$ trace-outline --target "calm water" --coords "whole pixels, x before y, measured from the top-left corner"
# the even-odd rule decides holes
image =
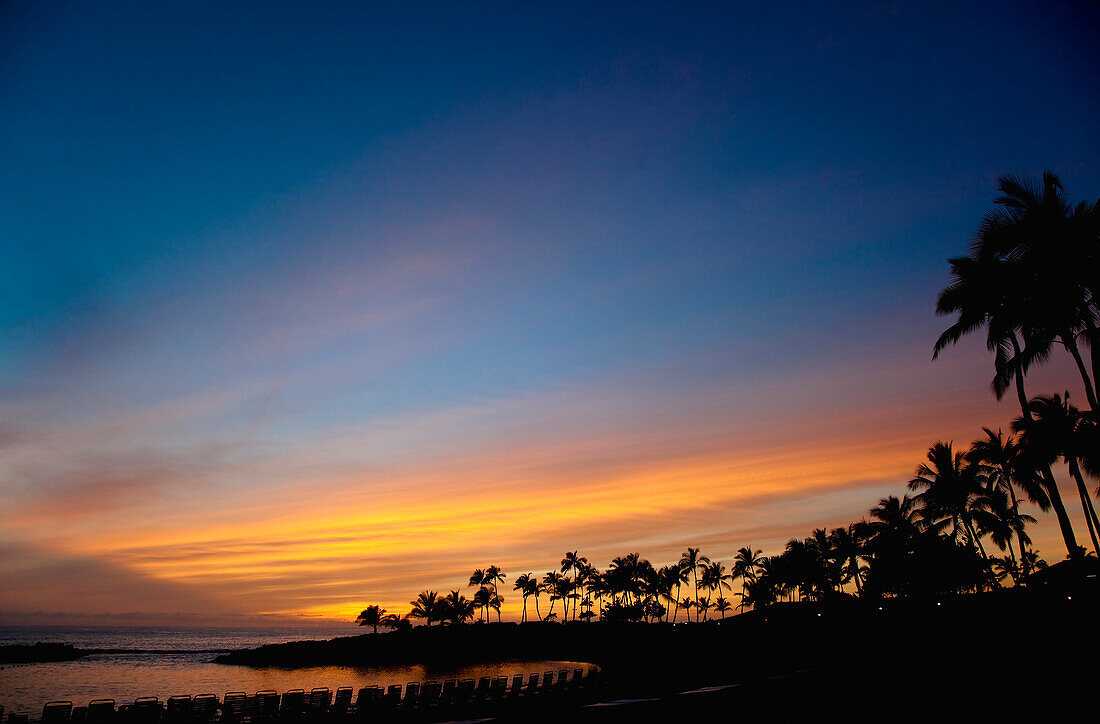
[[[361,667],[333,666],[286,669],[231,666],[209,663],[215,654],[225,651],[287,641],[330,638],[357,634],[361,631],[349,626],[338,629],[196,629],[95,627],[78,628],[40,627],[0,627],[0,644],[25,643],[44,641],[70,643],[80,648],[119,649],[118,653],[95,654],[73,662],[0,665],[0,702],[7,712],[24,712],[36,715],[47,700],[63,699],[82,706],[94,698],[112,698],[121,703],[142,696],[166,697],[178,694],[216,693],[219,697],[230,691],[286,690],[296,688],[380,685],[451,678],[493,676],[571,668],[583,665],[561,661],[504,662],[456,667],[427,666]]]

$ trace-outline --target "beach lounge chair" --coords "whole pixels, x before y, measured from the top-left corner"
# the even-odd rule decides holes
[[[495,701],[498,701],[503,698],[507,690],[508,678],[505,676],[500,676],[492,679],[489,692],[489,698]]]
[[[556,688],[559,692],[563,690],[567,687],[569,671],[568,670],[563,669],[558,672],[556,684]]]
[[[420,682],[408,682],[405,687],[405,693],[402,706],[408,710],[413,708],[419,705],[420,692],[421,686]]]
[[[54,724],[70,721],[73,706],[71,701],[52,701],[45,704],[42,711],[41,722],[44,724]]]
[[[478,680],[474,695],[475,700],[480,701],[485,701],[488,697],[491,684],[491,679],[488,677],[480,677]]]
[[[166,724],[181,724],[191,718],[192,706],[192,700],[190,695],[175,695],[168,698],[166,705],[164,716]]]
[[[570,682],[570,687],[575,688],[579,687],[582,681],[583,677],[583,668],[574,668]]]
[[[280,696],[275,690],[261,690],[256,693],[253,699],[252,714],[255,720],[266,722],[270,722],[278,716]]]
[[[70,719],[70,724],[86,724],[87,720],[87,706],[74,706]],[[2,718],[2,707],[0,707],[0,718]]]
[[[420,697],[420,706],[423,708],[438,706],[442,689],[442,684],[437,681],[429,681],[424,683],[422,689]]]
[[[548,671],[543,674],[541,685],[539,690],[540,694],[546,694],[552,692],[554,681],[554,671]]]
[[[131,710],[131,714],[130,719],[133,724],[158,724],[163,706],[157,697],[140,697],[135,700]]]
[[[222,721],[228,724],[238,724],[244,721],[247,701],[247,695],[243,692],[227,692],[224,697],[221,705],[222,715]]]
[[[307,712],[310,717],[317,718],[323,717],[328,711],[332,701],[332,691],[327,687],[314,687],[310,692],[308,702]]]
[[[537,693],[540,679],[540,675],[537,673],[531,673],[528,678],[527,683],[523,690],[523,695],[528,696]]]
[[[509,693],[512,698],[517,698],[522,694],[524,675],[522,674],[517,674],[512,677]]]
[[[452,679],[448,679],[443,682],[439,700],[440,705],[448,705],[454,702],[456,691],[456,680]]]
[[[287,719],[295,719],[301,716],[304,712],[306,708],[306,694],[304,689],[292,689],[283,694],[280,705],[280,718]]]
[[[387,686],[385,693],[380,702],[380,710],[387,715],[391,714],[397,710],[401,702],[402,696],[402,686],[398,684]]]
[[[355,706],[355,717],[361,720],[368,721],[373,721],[383,693],[381,687],[376,686],[362,687],[358,693]]]
[[[338,687],[335,692],[331,711],[338,716],[344,715],[349,709],[351,705],[354,690],[350,687]]]
[[[474,680],[470,678],[466,678],[458,681],[455,698],[458,703],[465,703],[470,701],[474,698],[475,686]]]
[[[201,694],[193,697],[191,708],[193,722],[211,722],[217,714],[220,702],[215,694]]]
[[[113,721],[115,717],[115,701],[112,699],[97,699],[91,701],[88,706],[88,713],[87,718],[88,724],[106,724]]]

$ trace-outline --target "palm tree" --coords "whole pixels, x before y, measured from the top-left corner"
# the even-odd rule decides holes
[[[681,565],[691,570],[693,576],[695,597],[698,599],[698,571],[701,566],[710,562],[709,558],[700,555],[700,551],[698,548],[688,547],[682,554],[680,561]],[[696,623],[699,619],[699,614],[697,610],[696,615]]]
[[[963,452],[952,451],[952,443],[937,442],[931,446],[927,455],[928,462],[919,466],[914,477],[909,481],[909,490],[924,490],[916,498],[923,504],[922,515],[927,525],[938,530],[949,520],[952,527],[952,537],[957,541],[965,538],[968,545],[975,547],[980,545],[975,532],[969,512],[971,498],[979,492],[977,469],[968,462]],[[965,537],[960,527],[960,521],[965,531]]]
[[[475,593],[473,599],[473,603],[480,613],[480,620],[487,623],[489,616],[488,612],[493,600],[493,592],[488,586],[481,586]]]
[[[521,615],[521,622],[526,622],[526,613],[527,599],[537,588],[537,582],[532,573],[526,573],[517,577],[514,582],[513,589],[521,593],[523,601],[523,607]]]
[[[974,246],[987,257],[1005,260],[1020,270],[1020,283],[1009,291],[1022,313],[1020,321],[1026,343],[1037,359],[1045,359],[1054,343],[1060,344],[1071,356],[1082,379],[1086,397],[1092,411],[1099,412],[1093,379],[1100,373],[1100,352],[1097,348],[1097,292],[1100,288],[1096,275],[1097,254],[1096,205],[1084,203],[1074,208],[1068,200],[1058,177],[1049,171],[1044,173],[1038,187],[1028,181],[1009,176],[1000,178],[998,187],[1002,195],[996,201],[999,209],[986,216]],[[1092,377],[1078,348],[1078,337],[1083,337],[1092,347]]]
[[[559,593],[563,577],[558,571],[549,571],[544,575],[542,583],[543,589],[550,594],[551,607],[546,620],[548,620],[553,613],[555,602],[561,598]]]
[[[359,614],[356,620],[359,626],[370,625],[373,629],[373,633],[377,633],[378,626],[381,625],[386,614],[386,609],[376,605],[369,606]]]
[[[876,538],[882,536],[904,543],[912,539],[920,532],[919,517],[920,512],[914,499],[908,496],[904,496],[900,499],[895,496],[889,496],[880,500],[877,506],[870,509],[870,515],[874,520],[869,523],[869,529]]]
[[[682,585],[687,583],[689,579],[689,570],[681,561],[669,566],[669,576],[670,582],[674,582],[676,590],[675,594],[672,598],[673,608],[672,622],[675,623],[680,606],[679,599]]]
[[[451,591],[442,601],[446,619],[457,625],[465,622],[471,618],[474,614],[475,602],[467,599],[457,589]]]
[[[1019,516],[1019,504],[1015,491],[1017,486],[1026,494],[1029,500],[1045,512],[1051,509],[1050,498],[1043,484],[1041,472],[1013,437],[1005,437],[999,429],[996,434],[989,428],[982,428],[987,437],[975,441],[967,454],[969,459],[979,467],[980,474],[990,492],[1000,490],[1009,496],[1012,516]],[[1026,536],[1021,527],[1017,532],[1022,554]],[[1027,522],[1021,519],[1017,522]]]
[[[754,550],[750,546],[740,548],[734,556],[734,563],[731,573],[734,580],[740,578],[742,582],[741,603],[738,607],[744,609],[748,583],[755,579],[761,560],[762,550]]]
[[[1031,419],[1020,416],[1012,426],[1021,433],[1021,440],[1027,448],[1047,462],[1052,463],[1059,457],[1063,458],[1077,486],[1087,526],[1091,537],[1095,552],[1100,556],[1100,524],[1081,473],[1080,460],[1085,451],[1086,436],[1081,433],[1086,419],[1069,401],[1068,391],[1064,398],[1058,395],[1034,398],[1029,404]]]
[[[937,300],[937,314],[958,314],[956,322],[941,335],[934,348],[933,359],[948,345],[956,342],[963,336],[984,326],[988,326],[987,347],[995,352],[994,392],[999,400],[1014,379],[1021,410],[1026,418],[1030,415],[1023,380],[1030,363],[1042,361],[1049,355],[1050,344],[1033,330],[1043,327],[1034,323],[1035,309],[1044,307],[1021,297],[1021,290],[1035,286],[1034,270],[1046,266],[1024,261],[1021,250],[1034,250],[1036,238],[1067,237],[1047,230],[1036,235],[1035,227],[1050,227],[1051,223],[1041,224],[1043,218],[1065,217],[1064,199],[1060,198],[1061,186],[1054,174],[1044,174],[1043,200],[1028,186],[1010,177],[1001,178],[998,186],[1003,195],[997,200],[998,208],[986,216],[979,229],[968,256],[951,259],[952,279]],[[1070,556],[1076,555],[1077,546],[1071,523],[1062,501],[1052,472],[1047,465],[1041,474]],[[1100,344],[1093,324],[1091,333],[1094,377],[1100,367]],[[1095,252],[1083,255],[1093,262],[1071,265],[1081,269],[1095,268]],[[1095,312],[1096,286],[1091,288],[1091,308]],[[1041,208],[1053,209],[1053,213],[1032,213]],[[1091,325],[1091,315],[1083,314],[1082,320]],[[1021,346],[1021,334],[1026,338],[1027,349]],[[1095,205],[1089,216],[1095,220]],[[1063,223],[1053,224],[1065,231]]]
[[[713,561],[703,566],[701,581],[704,587],[708,590],[717,593],[720,598],[722,595],[722,589],[730,590],[732,577],[726,570],[725,566],[719,561]]]
[[[411,602],[412,608],[408,617],[424,619],[429,627],[432,621],[436,616],[438,612],[438,595],[436,591],[422,591],[415,600]]]
[[[1018,562],[1011,544],[1013,536],[1018,540],[1023,556],[1024,546],[1031,541],[1025,530],[1025,525],[1036,522],[1032,516],[1019,512],[1018,508],[1013,506],[1004,490],[999,487],[981,493],[975,500],[971,512],[979,532],[989,534],[991,540],[1002,551],[1008,550],[1013,579],[1017,580]]]
[[[588,564],[587,558],[578,555],[578,551],[567,552],[561,561],[561,573],[566,575],[570,571],[574,571],[574,588],[576,588],[583,568]],[[576,601],[574,601],[573,612],[573,618],[576,619]]]
[[[498,595],[498,583],[502,583],[506,580],[506,575],[497,565],[491,565],[486,568],[484,575],[484,584],[491,586],[494,594],[494,600],[503,601],[503,598]],[[498,623],[500,619],[500,607],[498,604],[496,608],[498,615]]]
[[[727,612],[731,610],[732,607],[730,603],[726,598],[719,596],[714,603],[714,609],[720,613],[722,618],[724,619]]]
[[[864,554],[864,541],[860,531],[864,528],[856,524],[852,524],[845,528],[836,528],[830,533],[831,545],[836,555],[837,559],[842,565],[844,581],[854,580],[858,596],[862,596],[861,573],[859,558]]]

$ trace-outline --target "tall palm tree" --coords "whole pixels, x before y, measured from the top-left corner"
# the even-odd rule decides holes
[[[979,492],[977,469],[968,462],[964,453],[953,450],[952,443],[935,442],[930,448],[927,455],[928,462],[919,466],[914,477],[909,481],[909,490],[923,490],[916,498],[923,504],[922,515],[929,526],[937,529],[949,520],[952,530],[952,538],[957,541],[964,540],[976,549],[979,544],[968,510],[971,498]]]
[[[492,599],[496,605],[494,607],[498,615],[498,623],[501,617],[500,604],[504,599],[499,596],[498,587],[498,583],[504,583],[506,575],[497,565],[490,565],[485,569],[482,580],[483,584],[491,587],[493,595]]]
[[[1011,545],[1013,536],[1017,539],[1023,556],[1024,546],[1031,541],[1025,530],[1026,525],[1036,522],[1032,516],[1022,513],[1013,505],[1003,488],[992,488],[984,491],[977,496],[971,510],[971,514],[980,533],[987,533],[995,545],[1002,551],[1008,550],[1010,567],[1014,580],[1018,571],[1018,561]]]
[[[579,583],[579,578],[583,569],[588,563],[587,558],[578,555],[578,551],[567,552],[561,561],[561,574],[567,574],[572,570],[574,573],[574,589]],[[576,617],[576,603],[574,600],[573,614],[574,621]]]
[[[549,571],[544,575],[542,583],[543,589],[550,594],[551,607],[545,620],[548,620],[553,613],[555,602],[561,598],[560,594],[563,577],[558,571]]]
[[[691,570],[694,583],[694,594],[696,599],[698,599],[698,574],[700,566],[704,565],[710,562],[709,558],[700,555],[700,549],[691,547],[688,547],[682,554],[680,561],[681,565]],[[696,623],[699,619],[699,613],[697,609],[696,614]]]
[[[675,593],[672,601],[673,605],[672,622],[675,623],[680,606],[680,602],[679,598],[682,586],[690,580],[689,570],[681,561],[669,566],[669,575],[670,583],[674,581],[675,589]]]
[[[488,622],[489,616],[489,609],[493,600],[493,592],[488,586],[481,586],[475,593],[473,599],[474,607],[479,610],[480,620],[484,622]]]
[[[703,566],[701,581],[704,587],[708,590],[717,593],[717,597],[722,597],[722,589],[730,590],[732,577],[726,570],[725,566],[719,561],[713,561]]]
[[[1050,238],[1053,232],[1034,233],[1043,217],[1065,217],[1060,192],[1062,187],[1053,174],[1044,174],[1044,198],[1055,213],[1031,213],[1045,204],[1026,185],[1010,177],[1001,178],[998,187],[1003,195],[997,199],[998,208],[988,214],[981,224],[968,256],[950,259],[952,282],[940,293],[936,311],[940,314],[957,314],[956,322],[941,335],[934,348],[933,359],[946,347],[971,332],[987,326],[987,346],[996,353],[993,388],[999,400],[1014,379],[1021,409],[1025,417],[1030,415],[1023,380],[1030,364],[1043,361],[1050,353],[1049,338],[1036,333],[1035,309],[1043,306],[1021,296],[1021,290],[1035,286],[1034,269],[1044,267],[1024,260],[1020,251],[1036,246],[1028,237]],[[1072,526],[1052,472],[1048,465],[1040,472],[1070,556],[1076,556],[1077,546]],[[1092,344],[1094,374],[1100,367],[1100,343]],[[1077,263],[1073,267],[1096,269],[1087,263]],[[1096,290],[1093,286],[1092,308],[1095,312]],[[1027,349],[1021,344],[1021,335],[1026,337]],[[1089,218],[1095,219],[1095,205]]]
[[[526,613],[526,609],[528,597],[537,589],[537,582],[532,573],[526,573],[516,577],[513,585],[513,589],[521,593],[523,605],[521,616],[521,622],[526,622],[527,618]]]
[[[1051,509],[1050,498],[1042,482],[1042,475],[1034,460],[1030,459],[1012,436],[1005,437],[999,429],[996,434],[989,428],[983,428],[986,437],[975,441],[966,455],[976,465],[990,492],[1001,490],[1009,497],[1012,516],[1017,517],[1017,522],[1027,522],[1019,517],[1019,503],[1014,488],[1019,487],[1027,496],[1029,500],[1045,512]],[[1022,554],[1026,536],[1021,527],[1016,533],[1020,543]]]
[[[1031,420],[1022,416],[1014,422],[1014,428],[1021,433],[1021,440],[1029,449],[1049,463],[1060,457],[1066,462],[1070,474],[1077,486],[1086,522],[1096,554],[1100,557],[1100,525],[1081,472],[1080,459],[1084,452],[1083,444],[1086,440],[1082,433],[1085,418],[1069,401],[1068,391],[1064,398],[1056,394],[1049,397],[1039,397],[1032,399],[1029,405]]]
[[[862,596],[861,571],[859,560],[864,554],[864,543],[861,533],[862,527],[852,523],[846,528],[835,528],[830,534],[831,544],[839,562],[841,563],[845,581],[854,580],[858,596]]]
[[[754,551],[751,546],[741,548],[735,553],[732,574],[734,580],[740,578],[742,582],[741,603],[739,607],[743,610],[745,605],[748,583],[755,579],[762,559],[762,551],[758,549]]]
[[[451,590],[449,594],[442,600],[444,606],[446,618],[454,624],[462,624],[474,616],[475,603],[467,599],[461,594],[459,590]]]
[[[436,591],[422,591],[415,600],[411,601],[412,609],[408,615],[413,618],[425,619],[429,627],[438,613],[438,595]]]
[[[1094,413],[1100,412],[1095,391],[1095,378],[1100,372],[1100,352],[1094,343],[1097,339],[1097,298],[1100,282],[1096,278],[1098,251],[1096,204],[1081,203],[1075,208],[1069,201],[1057,176],[1048,170],[1037,185],[1027,180],[1009,176],[1001,177],[998,186],[1001,196],[996,199],[997,209],[986,215],[973,247],[987,257],[1004,260],[1020,269],[1019,283],[1007,291],[1021,313],[1019,320],[1027,346],[1033,348],[1036,358],[1045,358],[1056,342],[1070,354],[1080,374],[1088,403]],[[1091,374],[1081,354],[1078,343],[1081,337],[1092,347]]]
[[[720,596],[714,601],[714,609],[722,615],[720,616],[724,619],[727,612],[731,610],[732,606],[727,598]]]
[[[371,605],[361,612],[356,619],[358,625],[362,626],[367,625],[373,627],[373,633],[377,634],[378,625],[381,625],[386,614],[386,609],[376,605]]]

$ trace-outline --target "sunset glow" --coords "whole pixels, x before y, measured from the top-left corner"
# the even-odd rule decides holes
[[[478,19],[455,7],[430,14],[339,6],[273,10],[263,20],[222,8],[210,14],[184,6],[5,10],[4,91],[0,279],[0,619],[15,623],[351,621],[369,603],[403,613],[420,590],[464,589],[471,570],[494,563],[506,571],[504,618],[519,618],[514,576],[557,569],[563,552],[577,550],[598,566],[633,550],[660,566],[691,544],[726,562],[746,544],[774,553],[790,538],[857,520],[884,495],[899,495],[934,440],[970,444],[986,426],[1008,430],[1020,407],[989,392],[994,365],[982,338],[968,338],[932,362],[932,343],[949,322],[934,315],[935,297],[991,201],[995,176],[1057,168],[1072,189],[1100,189],[1095,37],[1046,13],[1032,23],[973,8],[963,20],[932,9],[782,12],[718,4],[688,21],[661,8],[595,11],[583,22],[524,7]],[[1082,392],[1065,355],[1028,374],[1033,393]],[[1065,554],[1055,520],[1035,511],[1034,546],[1054,562]],[[959,29],[981,24],[981,34],[964,53]]]

